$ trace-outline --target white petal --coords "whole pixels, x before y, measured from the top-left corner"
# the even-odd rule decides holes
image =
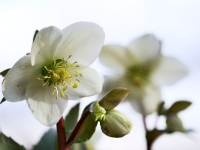
[[[186,76],[188,73],[188,71],[185,65],[175,58],[171,57],[161,57],[161,58],[152,74],[152,77],[153,83],[157,84],[158,86],[165,85],[170,85],[175,83],[179,80]]]
[[[31,64],[34,65],[40,63],[44,63],[44,61],[52,61],[54,57],[55,52],[58,44],[60,41],[62,37],[62,31],[59,29],[55,27],[51,26],[52,27],[43,28],[45,29],[40,30],[35,39],[32,46],[31,55]]]
[[[88,66],[96,59],[99,54],[103,44],[105,35],[103,29],[98,25],[94,23],[84,22],[80,22],[72,24],[63,30],[63,37],[61,42],[60,43],[56,52],[56,55],[58,58],[63,57],[68,58],[71,54],[72,56],[69,60],[70,63],[76,62],[77,60],[80,67],[84,67]]]
[[[80,77],[80,82],[78,82],[78,88],[72,89],[74,88],[69,87],[69,89],[67,91],[70,100],[76,99],[80,99],[80,98],[94,95],[100,93],[102,89],[102,81],[100,76],[98,72],[95,70],[91,68],[87,68],[79,71],[83,74],[83,77]]]
[[[26,96],[27,102],[33,114],[37,120],[43,124],[48,126],[52,126],[57,123],[62,116],[65,109],[66,109],[68,100],[63,99],[59,97],[58,99],[52,96],[53,89],[51,86],[45,87],[42,84],[44,83],[36,79],[36,81],[34,81],[27,87]]]
[[[145,114],[147,115],[152,113],[156,111],[160,102],[161,102],[161,94],[160,89],[154,86],[148,86],[147,88],[146,86],[145,93],[146,91],[144,98],[142,102],[144,107]]]
[[[104,45],[99,56],[101,62],[105,65],[114,69],[116,69],[120,71],[124,71],[129,65],[130,67],[131,61],[128,56],[126,48],[122,46],[116,45],[106,45],[105,47]]]
[[[146,115],[150,114],[156,111],[159,103],[161,102],[161,93],[159,88],[155,86],[151,85],[148,86],[147,85],[144,89],[143,96],[142,94],[140,98],[135,98],[132,100],[130,100],[130,102],[135,110],[142,114],[143,112]],[[142,105],[142,109],[141,107]],[[133,96],[134,98],[134,95]]]
[[[40,67],[36,65],[37,66],[32,66],[31,63],[31,56],[29,55],[27,56],[25,56],[18,60],[5,77],[3,83],[2,88],[3,94],[6,99],[7,100],[12,102],[24,100],[25,98],[25,92],[28,85],[29,84],[30,84],[33,79],[37,79],[38,76],[39,78],[40,71]]]
[[[131,57],[132,55],[132,59],[135,60],[135,59],[140,63],[144,63],[149,61],[152,60],[156,59],[156,58],[159,54],[160,48],[160,44],[159,40],[157,40],[155,36],[150,34],[146,34],[146,35],[140,37],[131,42],[128,47],[128,50],[130,54]]]

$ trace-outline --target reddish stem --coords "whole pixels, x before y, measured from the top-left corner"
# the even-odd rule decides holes
[[[81,126],[85,119],[85,118],[91,113],[87,110],[81,117],[74,129],[66,143],[66,145],[68,145],[73,141],[77,134]]]
[[[65,128],[64,119],[62,116],[57,124],[57,130],[58,142],[58,146],[59,150],[70,150],[70,148],[66,147],[66,141]]]

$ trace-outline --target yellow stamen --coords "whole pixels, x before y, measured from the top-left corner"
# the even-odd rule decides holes
[[[77,88],[78,87],[78,83],[76,82],[74,82],[73,87],[73,88]]]
[[[44,83],[43,84],[44,87],[50,86],[54,87],[53,88],[52,96],[58,99],[58,96],[63,97],[68,97],[67,90],[69,84],[73,89],[78,88],[78,83],[74,81],[76,81],[80,82],[79,77],[82,77],[82,75],[78,70],[74,70],[75,67],[77,67],[77,61],[71,64],[68,63],[68,61],[72,56],[73,55],[68,55],[70,56],[66,59],[62,58],[63,59],[53,59],[52,63],[49,64],[42,67],[41,70],[42,77],[39,77],[38,80],[43,80]]]

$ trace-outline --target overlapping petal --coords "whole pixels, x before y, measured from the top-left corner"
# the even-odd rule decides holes
[[[28,105],[36,119],[45,125],[51,126],[57,123],[58,122],[67,106],[67,103],[68,101],[60,97],[59,96],[57,100],[56,98],[52,96],[53,88],[51,87],[45,87],[41,84],[44,84],[38,80],[36,80],[31,82],[26,91],[26,98]]]
[[[86,96],[91,96],[101,92],[102,88],[102,81],[100,76],[98,72],[95,70],[91,68],[86,68],[80,71],[83,75],[84,76],[80,78],[80,82],[78,84],[78,88],[74,89],[71,87],[68,88],[70,89],[67,89],[67,94],[68,92],[69,98],[70,100],[79,99]]]
[[[153,35],[151,34],[147,34],[145,35],[140,37],[131,42],[128,46],[128,51],[133,60],[135,60],[134,59],[138,61],[138,63],[145,63],[149,61],[153,60],[157,57],[159,56],[160,52],[160,44],[159,40]]]
[[[98,25],[94,23],[86,22],[79,22],[71,25],[62,30],[63,34],[63,37],[58,46],[56,52],[56,57],[61,58],[59,57],[63,57],[68,58],[71,54],[72,56],[69,60],[70,64],[76,61],[78,61],[78,65],[81,67],[86,67],[90,65],[96,59],[99,54],[103,44],[105,35],[102,28]]]
[[[166,85],[170,85],[175,83],[184,77],[188,74],[188,71],[185,65],[181,62],[175,58],[167,56],[163,57],[165,56],[161,57],[154,70],[151,75],[153,82],[159,86]]]
[[[57,47],[60,42],[60,41],[62,38],[62,34],[63,34],[61,30],[55,27],[51,26],[52,27],[43,28],[45,29],[40,30],[35,39],[32,46],[31,55],[31,64],[33,65],[38,64],[42,64],[45,62],[52,61],[54,57]]]
[[[4,96],[6,99],[6,100],[14,102],[16,101],[20,101],[25,99],[25,95],[26,89],[28,85],[32,80],[37,79],[40,73],[40,66],[37,66],[37,65],[33,67],[31,64],[31,56],[29,55],[27,55],[18,60],[15,64],[9,71],[7,75],[5,77],[2,85],[2,89]]]
[[[114,69],[116,69],[120,71],[125,71],[125,69],[131,65],[131,61],[128,58],[127,49],[125,47],[118,45],[105,45],[104,47],[103,45],[101,52],[99,56],[101,62],[105,65]]]

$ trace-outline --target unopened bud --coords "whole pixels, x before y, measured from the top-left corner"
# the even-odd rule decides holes
[[[132,125],[131,120],[123,113],[119,111],[115,110],[110,110],[110,111],[106,113],[105,118],[105,120],[100,122],[102,132],[108,136],[112,137],[116,137],[116,138],[125,136],[127,134],[131,131]]]
[[[91,110],[90,110],[95,122],[97,121],[101,121],[105,120],[105,116],[106,112],[104,108],[100,106],[98,102],[97,101],[93,103],[92,108]]]

